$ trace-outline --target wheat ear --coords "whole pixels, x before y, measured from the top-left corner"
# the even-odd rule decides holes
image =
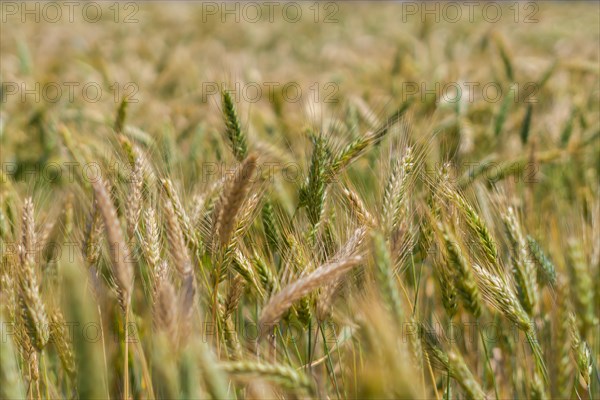
[[[448,261],[456,274],[455,282],[459,294],[463,300],[466,308],[477,319],[481,314],[481,297],[469,263],[465,257],[461,247],[458,243],[456,238],[447,227],[442,227],[445,250]]]
[[[233,100],[229,91],[225,90],[222,93],[222,97],[223,117],[225,122],[226,128],[225,134],[229,141],[233,153],[237,160],[241,162],[247,155],[247,148],[246,137],[242,131]]]
[[[241,361],[237,362],[229,362],[220,364],[221,369],[226,372],[233,375],[245,375],[256,376],[274,381],[285,387],[292,389],[300,387],[312,392],[313,390],[309,380],[301,373],[287,366],[272,364],[267,364],[262,362]]]
[[[119,220],[114,206],[106,188],[105,183],[101,180],[97,180],[91,183],[96,197],[97,205],[103,218],[105,230],[109,244],[110,255],[111,259],[111,267],[113,275],[116,279],[117,289],[119,302],[123,311],[128,310],[131,296],[133,281],[133,269],[130,260],[125,260],[129,255],[129,251],[125,241]]]
[[[167,231],[167,235],[170,253],[174,261],[174,264],[180,276],[184,277],[190,275],[192,272],[192,264],[185,244],[183,231],[178,221],[173,203],[169,199],[165,199],[163,210],[166,215]]]
[[[48,341],[49,337],[49,324],[44,303],[41,297],[37,275],[34,269],[35,262],[34,249],[36,241],[33,203],[31,198],[26,198],[24,204],[22,218],[21,262],[21,268],[18,274],[20,301],[22,311],[28,334],[31,338],[32,343],[38,351],[42,350]]]
[[[227,246],[231,237],[239,211],[245,200],[251,185],[254,173],[257,166],[257,156],[251,153],[237,169],[233,178],[226,186],[214,209],[215,214],[215,218],[213,222],[213,230],[220,246]]]
[[[270,299],[263,309],[259,320],[259,324],[261,337],[265,336],[270,327],[274,326],[285,312],[291,307],[293,303],[312,291],[324,285],[342,275],[363,261],[362,256],[355,256],[322,265],[306,276],[297,280],[284,288],[278,293]]]
[[[509,206],[507,212],[503,217],[504,222],[512,248],[513,256],[512,255],[513,271],[517,285],[519,298],[529,315],[533,315],[534,310],[539,300],[538,288],[534,266],[529,255],[528,246],[519,224],[514,209]]]

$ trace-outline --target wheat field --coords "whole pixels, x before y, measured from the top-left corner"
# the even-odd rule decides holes
[[[257,2],[72,2],[1,2],[0,219],[0,399],[516,399],[600,399],[600,6],[593,2],[454,2],[378,2]]]

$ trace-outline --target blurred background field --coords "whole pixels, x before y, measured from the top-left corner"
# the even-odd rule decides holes
[[[120,100],[130,97],[127,123],[155,138],[170,134],[188,150],[194,141],[214,141],[220,128],[220,88],[238,89],[235,99],[243,122],[252,136],[293,152],[306,147],[305,126],[334,125],[350,109],[362,113],[370,123],[382,119],[410,98],[416,101],[409,114],[414,132],[423,136],[437,130],[442,158],[475,162],[492,151],[513,156],[525,152],[517,137],[530,100],[532,107],[531,134],[540,150],[557,145],[566,129],[576,139],[598,124],[599,6],[592,2],[569,3],[551,2],[504,4],[487,7],[479,3],[471,10],[462,4],[460,17],[456,23],[455,10],[442,3],[431,4],[382,2],[372,6],[361,2],[341,3],[294,3],[278,6],[190,2],[172,4],[160,2],[115,5],[101,2],[92,7],[61,5],[61,18],[55,23],[55,11],[41,3],[38,14],[26,14],[27,8],[16,2],[16,11],[4,4],[1,46],[3,91],[2,124],[3,161],[37,165],[60,156],[54,128],[59,122],[71,126],[87,140],[100,141],[107,136]],[[197,161],[211,161],[221,153],[203,144],[206,153],[191,158]],[[455,87],[471,82],[471,90],[462,85],[463,100],[444,104],[444,95],[456,98]],[[519,97],[502,105],[516,82]],[[493,125],[500,114],[502,122],[500,128]],[[253,23],[258,9],[262,19]]]

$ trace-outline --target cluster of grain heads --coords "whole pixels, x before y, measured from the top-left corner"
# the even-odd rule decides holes
[[[161,132],[125,126],[127,101],[120,103],[117,114],[107,142],[61,125],[56,133],[64,140],[57,157],[108,166],[116,155],[131,167],[108,172],[104,181],[93,182],[78,170],[75,181],[57,189],[58,205],[36,205],[27,197],[21,215],[19,199],[24,186],[0,170],[0,327],[1,331],[0,394],[3,398],[236,398],[498,398],[597,397],[597,284],[600,247],[587,237],[598,211],[596,186],[581,184],[593,180],[597,171],[579,162],[589,155],[581,145],[539,152],[532,144],[545,102],[513,119],[510,103],[518,95],[514,86],[497,111],[491,128],[499,135],[508,134],[515,123],[522,123],[520,148],[529,146],[529,154],[511,154],[513,142],[499,143],[476,121],[490,115],[490,109],[458,107],[448,110],[431,101],[426,112],[452,113],[424,142],[405,125],[392,130],[411,102],[407,102],[384,123],[361,101],[355,101],[336,118],[327,119],[304,139],[281,106],[276,104],[274,119],[251,116],[248,130],[241,124],[233,93],[222,91],[225,150],[195,113],[168,122]],[[544,172],[540,185],[505,185],[527,218],[520,219],[516,208],[490,209],[486,201],[498,195],[496,184],[472,185],[475,193],[461,192],[477,178],[501,179],[532,162],[537,166],[557,160],[577,172],[561,181]],[[579,109],[572,112],[566,137],[589,144],[598,135],[597,120]],[[50,252],[37,252],[47,244],[74,238],[82,242],[82,255],[50,261]],[[306,166],[300,183],[275,174],[265,179],[265,167],[275,160]],[[564,222],[561,213],[582,200],[583,237],[571,240],[564,258],[561,244],[567,234],[579,231],[577,218]],[[428,167],[446,161],[485,160],[454,184],[449,163],[430,174]],[[201,181],[197,175],[206,162],[233,162],[234,170],[227,177]],[[507,77],[512,80],[521,72],[506,49],[500,49]],[[446,153],[444,141],[449,127],[457,132],[460,149]],[[562,186],[553,202],[536,202],[539,197]],[[55,195],[54,191],[45,192],[33,184],[35,199]],[[15,242],[17,252],[3,250]],[[275,137],[290,145],[281,149]],[[117,144],[116,154],[106,149]]]

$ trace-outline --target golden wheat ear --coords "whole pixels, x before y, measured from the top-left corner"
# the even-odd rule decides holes
[[[270,329],[276,324],[285,312],[291,307],[293,303],[312,291],[317,289],[341,276],[363,261],[363,257],[359,256],[354,256],[322,265],[306,276],[297,280],[284,288],[270,299],[263,309],[259,321],[260,333],[261,337],[265,337]]]
[[[19,303],[21,307],[22,319],[25,323],[26,333],[30,342],[36,350],[41,352],[48,342],[49,336],[49,322],[45,305],[42,298],[38,281],[39,272],[35,270],[36,262],[36,239],[33,202],[31,198],[26,198],[23,205],[22,222],[22,237],[20,247],[20,255],[21,263],[19,271],[17,274],[19,291]]]
[[[106,234],[108,242],[111,261],[111,271],[116,281],[116,287],[119,303],[124,313],[128,310],[131,298],[134,276],[132,262],[129,249],[125,241],[119,219],[105,184],[102,180],[97,180],[92,183],[98,208],[103,219]]]
[[[228,246],[232,234],[242,206],[247,196],[254,179],[258,158],[256,154],[249,154],[237,168],[233,177],[226,186],[214,209],[215,215],[213,222],[213,231],[216,239],[219,246]]]

